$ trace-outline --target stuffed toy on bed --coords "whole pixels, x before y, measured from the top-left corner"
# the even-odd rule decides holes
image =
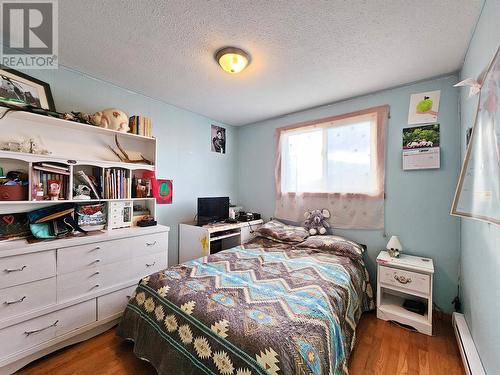
[[[322,235],[326,234],[327,230],[330,226],[327,221],[330,217],[330,213],[326,208],[321,210],[315,210],[307,211],[304,215],[305,219],[304,224],[304,228],[308,230],[309,234],[313,236],[316,235]]]

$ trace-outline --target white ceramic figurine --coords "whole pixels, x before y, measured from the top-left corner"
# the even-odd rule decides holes
[[[93,124],[101,127],[119,131],[122,132],[129,132],[129,121],[128,117],[126,113],[118,109],[114,108],[110,108],[97,112],[91,116],[91,121]]]

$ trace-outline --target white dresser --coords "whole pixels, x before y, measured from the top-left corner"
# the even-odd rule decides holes
[[[33,244],[17,241],[0,244],[0,374],[10,374],[35,359],[63,347],[86,339],[101,333],[116,324],[140,278],[165,268],[168,264],[168,227],[158,225],[154,227],[112,230],[100,234]]]

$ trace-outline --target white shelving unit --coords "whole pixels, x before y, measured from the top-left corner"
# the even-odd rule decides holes
[[[90,203],[131,200],[140,202],[142,206],[150,210],[152,216],[155,216],[155,198],[132,198],[131,183],[133,174],[141,178],[144,172],[155,171],[156,157],[156,139],[128,133],[123,133],[112,130],[31,113],[19,112],[8,112],[0,122],[2,129],[0,136],[0,144],[2,148],[10,142],[23,143],[32,139],[40,150],[49,150],[50,154],[46,155],[0,150],[0,165],[6,174],[9,170],[25,170],[29,177],[28,200],[18,201],[0,201],[0,214],[22,212],[45,206],[66,202],[84,203]],[[76,170],[98,168],[102,174],[106,168],[116,168],[124,170],[130,182],[126,195],[129,198],[107,199],[75,200],[72,193],[73,186],[78,184],[75,178]],[[53,201],[46,200],[38,201],[34,200],[33,193],[32,168],[34,164],[42,162],[67,166],[69,170],[69,190],[65,200]],[[121,162],[108,147],[116,148],[114,136],[118,136],[119,142],[127,152],[130,158],[136,159],[142,155],[153,163],[152,165]]]
[[[97,335],[117,324],[131,295],[142,277],[166,268],[168,264],[168,227],[159,225],[151,227],[133,227],[92,233],[88,235],[34,243],[21,240],[0,242],[0,374],[10,374],[32,361],[51,352]],[[6,173],[12,170],[24,170],[29,177],[29,187],[26,200],[18,201],[0,200],[0,214],[25,212],[46,206],[69,202],[85,204],[101,202],[133,201],[148,209],[156,217],[156,200],[152,198],[135,198],[74,200],[73,193],[76,172],[81,169],[98,176],[107,168],[120,168],[131,179],[134,174],[141,178],[145,172],[155,171],[157,139],[125,133],[24,112],[10,112],[0,122],[0,148],[9,142],[22,143],[32,139],[40,149],[50,150],[51,155],[5,151],[0,151],[0,165]],[[66,200],[33,200],[33,164],[42,162],[68,166]],[[137,159],[142,153],[153,165],[122,163],[108,146],[115,148],[115,135],[131,158]],[[125,195],[132,197],[131,180]]]

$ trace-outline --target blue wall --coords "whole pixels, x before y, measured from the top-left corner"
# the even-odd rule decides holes
[[[497,374],[500,370],[500,326],[499,322],[500,312],[500,227],[495,225],[468,219],[461,219],[461,226],[462,235],[461,244],[461,284],[464,313],[484,367],[488,374]],[[500,43],[500,1],[487,0],[478,23],[469,47],[461,74],[462,79],[470,77],[477,78],[488,66]],[[468,89],[461,89],[462,152],[465,148],[465,132],[467,128],[472,126],[477,105],[477,97],[467,99]]]
[[[92,113],[102,109],[113,107],[120,108],[130,115],[139,114],[151,117],[153,121],[153,135],[158,138],[158,166],[157,177],[173,179],[174,183],[173,205],[158,205],[158,219],[161,224],[168,225],[171,229],[169,243],[169,264],[176,264],[178,257],[178,222],[192,221],[196,212],[196,197],[201,196],[229,196],[236,202],[235,170],[236,166],[236,137],[234,128],[226,125],[228,150],[225,155],[210,152],[210,129],[212,123],[218,124],[208,118],[202,116],[116,86],[60,66],[58,70],[32,70],[25,73],[50,83],[57,111],[80,111]]]
[[[457,82],[457,77],[453,75],[376,93],[250,125],[238,129],[239,158],[238,163],[238,187],[239,203],[249,210],[262,213],[267,219],[274,214],[274,129],[303,121],[320,118],[385,104],[390,105],[391,117],[388,124],[386,178],[386,233],[399,235],[406,252],[434,258],[436,271],[434,292],[436,305],[448,312],[452,311],[451,301],[457,292],[459,261],[459,219],[451,217],[449,213],[459,169],[460,149],[459,143],[458,92],[451,86]],[[441,90],[441,100],[438,120],[441,124],[441,169],[437,170],[403,172],[401,166],[402,127],[406,127],[410,94],[430,90]],[[354,230],[334,231],[368,245],[368,266],[373,276],[375,268],[375,259],[379,251],[384,248],[388,240],[382,231]]]

